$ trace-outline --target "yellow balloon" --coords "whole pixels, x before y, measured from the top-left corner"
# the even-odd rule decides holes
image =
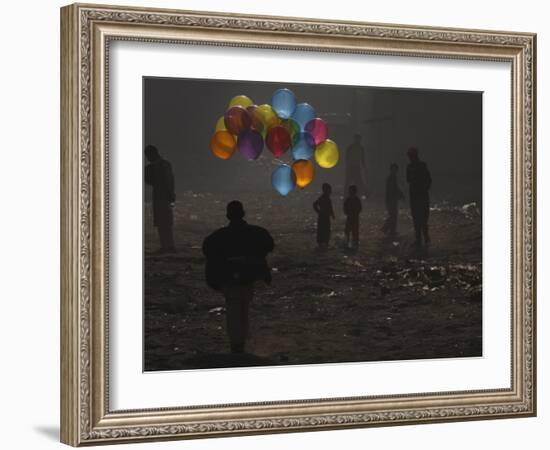
[[[215,131],[222,131],[226,130],[225,121],[225,120],[224,116],[222,116],[217,120],[216,124]]]
[[[233,154],[235,152],[237,143],[234,136],[226,130],[221,130],[215,132],[211,139],[210,146],[212,152],[219,158],[225,160],[229,159]]]
[[[230,102],[228,108],[230,108],[234,106],[243,106],[241,107],[246,108],[254,103],[253,102],[249,97],[248,97],[244,95],[240,95],[233,97]]]
[[[255,112],[260,119],[264,125],[264,129],[267,130],[272,127],[280,124],[280,120],[269,104],[264,104],[259,106],[258,106]]]
[[[314,155],[317,163],[320,167],[325,168],[331,168],[335,166],[338,162],[339,158],[339,150],[337,145],[333,140],[327,139],[318,145],[317,146]]]

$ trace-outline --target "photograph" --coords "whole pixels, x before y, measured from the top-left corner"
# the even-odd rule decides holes
[[[483,356],[482,202],[482,138],[483,92],[448,90],[143,76],[143,149],[143,203],[143,368],[144,372],[243,367],[350,363],[447,358],[478,358]]]
[[[61,7],[59,25],[60,87],[60,285],[60,441],[73,446],[255,435],[460,422],[537,416],[537,33],[526,22],[515,25],[468,14],[464,23],[439,16],[425,24],[419,15],[406,20],[355,8],[348,18],[295,5],[292,18],[269,10],[220,12],[190,9],[77,4]]]

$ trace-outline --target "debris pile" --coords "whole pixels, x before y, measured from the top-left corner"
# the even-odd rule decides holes
[[[442,289],[453,289],[466,291],[469,298],[473,300],[481,300],[482,276],[481,264],[455,264],[435,265],[423,260],[407,260],[404,267],[394,262],[383,265],[374,271],[374,285],[380,288],[381,295],[386,295],[397,289],[405,289],[417,291],[417,293],[433,292]]]

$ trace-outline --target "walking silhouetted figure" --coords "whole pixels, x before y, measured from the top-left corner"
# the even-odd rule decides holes
[[[390,173],[386,179],[385,202],[388,216],[381,230],[390,237],[394,237],[397,233],[398,205],[399,201],[403,199],[404,197],[397,180],[398,165],[393,162],[390,166]]]
[[[267,230],[261,227],[248,224],[244,219],[245,213],[242,203],[238,201],[232,201],[227,206],[227,216],[229,224],[211,234],[204,240],[202,249],[206,259],[206,281],[210,287],[223,293],[225,297],[226,313],[226,330],[229,338],[231,353],[244,353],[249,329],[249,307],[254,295],[254,282],[261,280],[271,284],[271,273],[266,260],[268,253],[272,252],[274,247],[273,239]]]
[[[352,241],[352,248],[357,249],[359,244],[359,217],[362,210],[362,204],[360,199],[357,194],[357,187],[353,185],[348,188],[348,196],[344,202],[344,212],[346,216],[345,233],[346,243],[346,247],[350,248],[350,234]]]
[[[412,146],[407,153],[410,162],[407,168],[407,181],[409,185],[410,205],[415,231],[415,245],[422,246],[422,237],[424,240],[424,244],[428,245],[430,241],[428,225],[430,202],[429,192],[432,182],[432,178],[425,162],[421,161],[418,156],[418,150]]]
[[[173,209],[176,198],[174,188],[174,179],[171,164],[160,156],[158,149],[152,145],[148,145],[145,149],[145,155],[149,163],[145,168],[145,182],[152,186],[152,192],[153,214],[154,225],[158,231],[160,246],[159,252],[175,252],[173,233]]]
[[[323,183],[322,188],[322,195],[313,203],[313,207],[318,216],[317,225],[317,242],[320,248],[327,248],[330,240],[331,232],[331,218],[334,219],[335,217],[333,210],[332,202],[330,197],[332,190],[331,185],[327,183]]]

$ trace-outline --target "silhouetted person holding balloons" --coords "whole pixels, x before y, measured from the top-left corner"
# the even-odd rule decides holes
[[[346,216],[345,232],[346,242],[346,247],[350,248],[350,234],[352,239],[352,248],[357,249],[359,244],[359,217],[362,210],[362,204],[357,194],[357,186],[353,185],[348,188],[348,196],[344,202],[344,212]]]
[[[145,149],[145,155],[149,163],[145,168],[145,182],[152,186],[152,192],[153,214],[154,226],[157,228],[160,242],[159,253],[167,253],[175,251],[173,232],[173,209],[175,201],[174,180],[171,164],[160,156],[158,149],[152,145],[147,145]]]
[[[271,273],[266,260],[267,255],[274,250],[274,242],[268,231],[261,227],[248,224],[244,219],[245,213],[242,203],[238,201],[232,201],[227,206],[227,216],[229,224],[211,234],[204,240],[202,249],[206,259],[206,281],[210,287],[223,293],[225,297],[226,313],[226,326],[232,353],[243,353],[245,349],[249,327],[249,307],[253,298],[255,281],[262,281],[271,284]]]
[[[331,198],[330,198],[332,190],[331,185],[327,183],[323,183],[322,188],[322,195],[313,203],[313,207],[318,216],[317,227],[317,242],[320,248],[324,249],[327,248],[330,240],[331,232],[331,219],[335,219]]]
[[[410,205],[415,231],[415,244],[417,247],[422,245],[422,238],[425,245],[429,245],[430,241],[428,225],[430,202],[429,191],[431,187],[432,181],[430,173],[425,162],[421,161],[418,155],[418,150],[414,147],[410,147],[407,152],[410,162],[407,168],[406,178],[409,185]]]
[[[388,216],[382,228],[382,231],[391,237],[396,236],[397,232],[398,204],[404,197],[397,180],[398,165],[395,163],[390,164],[390,172],[386,180],[385,197],[385,202]]]

